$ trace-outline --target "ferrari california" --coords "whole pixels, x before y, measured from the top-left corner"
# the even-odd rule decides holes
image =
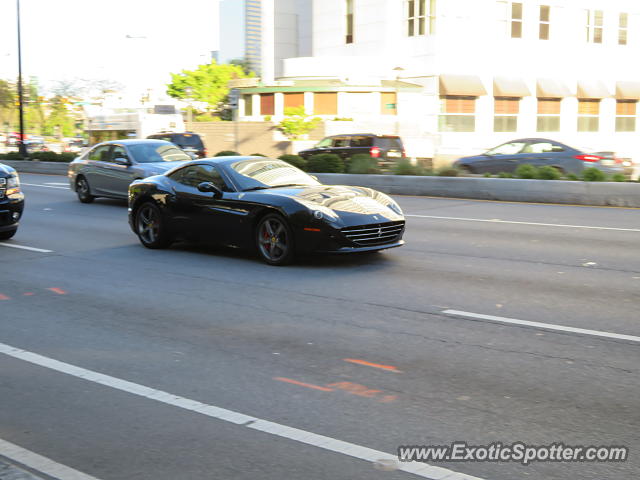
[[[405,221],[402,211],[395,201],[383,193],[364,187],[322,185],[317,179],[283,161],[259,157],[234,156],[190,161],[162,174],[134,181],[129,188],[129,224],[146,248],[163,248],[178,240],[198,239],[213,243],[255,250],[267,264],[284,265],[292,262],[297,255],[312,253],[345,253],[368,252],[402,246]]]

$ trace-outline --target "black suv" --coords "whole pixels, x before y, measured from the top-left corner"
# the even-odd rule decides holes
[[[321,153],[329,153],[336,154],[345,160],[356,154],[368,154],[372,157],[379,159],[379,165],[384,166],[393,163],[400,159],[405,157],[405,151],[402,140],[399,136],[387,135],[363,134],[345,134],[327,137],[322,140],[314,147],[310,149],[299,151],[298,155],[305,159],[313,155]]]
[[[18,227],[18,223],[23,211],[24,205],[24,196],[20,188],[20,184],[18,175],[15,169],[6,165],[0,164],[0,240],[7,240],[14,236]]]
[[[171,132],[163,132],[155,134],[149,135],[147,139],[158,139],[168,141],[176,145],[188,154],[193,158],[203,158],[207,156],[207,152],[202,139],[199,134],[190,132],[177,133]]]

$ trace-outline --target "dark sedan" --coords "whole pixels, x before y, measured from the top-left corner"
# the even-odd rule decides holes
[[[98,144],[83,153],[69,164],[68,175],[71,189],[76,192],[80,201],[84,203],[91,203],[96,197],[127,198],[128,187],[132,181],[165,172],[186,161],[190,161],[191,157],[175,145],[167,141],[157,140],[139,139],[135,140],[120,140]]]
[[[24,206],[24,196],[21,191],[19,178],[17,172],[13,168],[6,165],[0,164],[0,240],[7,240],[14,236],[17,231]]]
[[[593,152],[587,149],[577,149],[553,140],[538,138],[525,138],[511,141],[496,147],[480,155],[461,158],[454,162],[454,166],[470,173],[499,173],[503,172],[512,173],[522,164],[530,164],[537,167],[548,166],[555,168],[562,174],[570,173],[578,175],[586,168],[594,167],[608,174],[624,173],[624,168],[621,160],[616,158],[613,152]]]
[[[389,196],[371,189],[360,187],[322,185],[313,177],[285,162],[261,157],[220,157],[189,162],[164,174],[136,181],[129,187],[129,223],[143,245],[149,248],[164,248],[177,239],[201,239],[215,243],[256,250],[268,264],[283,265],[292,262],[296,255],[315,252],[334,253],[368,252],[402,246],[405,222],[401,209]]]

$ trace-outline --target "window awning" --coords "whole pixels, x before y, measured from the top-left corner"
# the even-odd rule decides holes
[[[493,91],[494,97],[517,97],[519,98],[531,95],[530,91],[523,80],[521,78],[503,77],[495,77],[493,83]]]
[[[472,96],[474,97],[486,95],[487,93],[480,79],[476,76],[460,75],[450,75],[440,75],[439,79],[440,95],[443,96]]]
[[[640,82],[622,81],[616,82],[616,93],[615,97],[619,100],[640,100]]]
[[[563,83],[557,80],[553,79],[538,79],[537,82],[536,94],[538,98],[562,98],[567,97],[571,95],[569,88]]]
[[[577,87],[577,98],[584,99],[598,99],[609,98],[612,96],[610,92],[607,88],[602,82],[597,80],[593,81],[585,81],[579,80]]]

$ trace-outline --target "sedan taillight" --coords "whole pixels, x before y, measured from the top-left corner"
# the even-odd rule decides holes
[[[598,162],[604,158],[600,156],[596,155],[578,155],[574,157],[585,162],[589,162],[594,163]]]
[[[381,153],[381,151],[379,147],[372,147],[370,150],[370,156],[374,158],[379,158]]]

